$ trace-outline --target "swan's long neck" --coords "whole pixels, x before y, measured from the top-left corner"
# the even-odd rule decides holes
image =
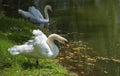
[[[48,44],[50,48],[53,53],[54,56],[52,57],[56,57],[58,55],[59,51],[58,47],[55,45],[54,40],[57,40],[53,37],[55,36],[49,36],[47,41],[47,45]]]
[[[48,9],[48,7],[45,7],[44,11],[45,15],[45,17],[48,21],[49,20]]]
[[[53,52],[54,51],[57,49],[53,49],[57,47],[54,42],[55,39],[51,38],[53,37],[48,37],[47,43]]]

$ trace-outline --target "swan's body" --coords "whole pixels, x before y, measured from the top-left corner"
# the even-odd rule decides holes
[[[49,19],[48,10],[52,11],[51,6],[50,5],[46,5],[44,11],[45,15],[45,19],[43,16],[40,11],[33,6],[29,7],[28,10],[29,11],[24,11],[20,9],[18,9],[19,14],[20,14],[24,17],[28,19],[32,22],[35,23],[40,24],[41,27],[44,27],[44,23],[45,24],[49,22]]]
[[[33,33],[35,36],[33,40],[30,40],[22,45],[16,45],[8,49],[9,52],[13,55],[18,55],[19,54],[32,57],[39,58],[54,58],[58,55],[59,51],[58,47],[55,45],[54,40],[56,40],[63,44],[65,44],[67,41],[68,40],[64,38],[59,35],[55,34],[51,34],[47,39],[47,36],[39,30],[33,30]]]

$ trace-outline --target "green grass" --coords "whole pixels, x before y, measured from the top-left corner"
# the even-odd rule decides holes
[[[17,19],[4,17],[0,17],[0,35],[5,36],[10,40],[16,42],[17,43],[21,43],[25,42],[29,39],[31,39],[29,38],[33,35],[32,34],[33,29],[38,29],[42,30],[45,34],[48,34],[45,30],[40,28],[38,25],[34,25],[31,23],[29,23],[29,22],[22,19]]]
[[[10,55],[8,51],[8,48],[16,44],[21,44],[27,40],[31,38],[32,35],[31,32],[33,29],[39,29],[37,28],[41,29],[39,27],[32,24],[28,22],[21,19],[6,18],[4,17],[2,18],[0,18],[0,76],[74,76],[74,74],[69,72],[70,71],[68,71],[53,59],[52,60],[50,59],[44,60],[46,59],[39,59],[39,66],[36,66],[35,61],[35,59],[33,58],[28,58],[24,56],[19,55],[15,56]],[[18,29],[14,29],[14,27],[16,28]],[[44,29],[43,31],[45,31]]]

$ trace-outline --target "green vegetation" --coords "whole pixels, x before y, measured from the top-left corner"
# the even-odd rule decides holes
[[[36,66],[35,61],[35,59],[29,58],[28,58],[24,56],[19,55],[15,56],[10,55],[7,49],[12,46],[16,44],[20,44],[26,41],[31,38],[32,34],[31,33],[33,29],[39,29],[37,28],[41,29],[39,27],[28,22],[21,19],[15,19],[11,18],[1,17],[0,20],[0,76],[75,76],[60,65],[53,59],[54,60],[47,59],[49,60],[41,59],[39,61],[39,66]],[[43,30],[44,32],[46,31],[44,30]]]
[[[28,40],[28,38],[29,40],[32,35],[33,28],[34,29],[38,29],[42,30],[46,35],[47,33],[44,29],[40,29],[40,27],[36,25],[34,25],[28,22],[29,21],[25,21],[22,19],[17,19],[11,18],[1,17],[0,20],[0,37],[5,37],[14,42],[18,43],[22,43]]]

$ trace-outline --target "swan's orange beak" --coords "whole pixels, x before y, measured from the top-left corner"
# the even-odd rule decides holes
[[[65,44],[66,47],[70,47],[70,45],[69,44]]]
[[[69,42],[65,42],[65,44],[63,44],[67,47],[71,47],[70,46]]]

